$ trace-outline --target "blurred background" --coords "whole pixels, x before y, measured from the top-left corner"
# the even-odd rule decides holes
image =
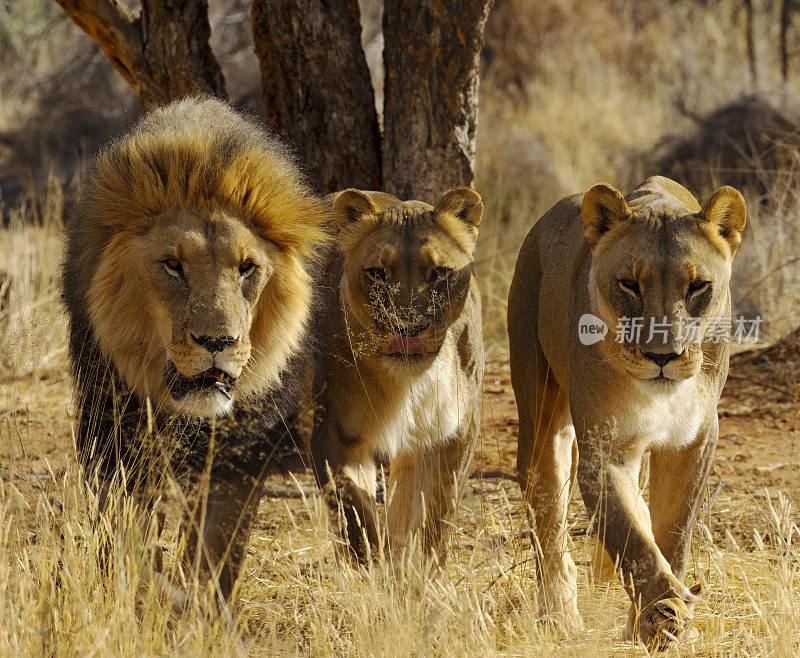
[[[800,152],[798,89],[800,82],[800,8],[789,1],[744,0],[497,0],[490,14],[482,58],[476,189],[483,195],[487,207],[478,254],[485,304],[487,337],[504,341],[505,298],[518,246],[535,219],[559,199],[604,180],[626,191],[651,174],[665,174],[687,185],[703,202],[718,185],[731,184],[742,190],[748,199],[749,219],[733,278],[735,314],[762,315],[766,339],[776,339],[800,325],[800,222],[798,203]],[[58,222],[74,195],[83,168],[100,145],[126,128],[141,112],[136,97],[95,44],[50,0],[0,0],[0,205],[4,224]],[[234,104],[252,113],[263,113],[258,63],[253,52],[249,0],[209,0],[212,42]],[[361,0],[364,46],[381,112],[382,74],[381,0]],[[6,276],[6,294],[13,283]]]

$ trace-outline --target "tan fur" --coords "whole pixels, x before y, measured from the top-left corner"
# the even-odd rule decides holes
[[[544,611],[581,625],[576,603],[576,571],[568,547],[566,515],[570,492],[576,476],[604,547],[595,554],[596,571],[616,569],[633,601],[628,633],[641,638],[650,648],[664,648],[690,623],[699,590],[685,587],[689,540],[718,435],[716,405],[728,371],[728,344],[711,341],[705,333],[712,318],[730,316],[729,280],[732,260],[747,216],[743,198],[732,188],[721,188],[703,208],[685,188],[666,178],[652,177],[625,197],[604,183],[558,203],[533,227],[521,250],[510,292],[508,317],[512,380],[520,415],[518,473],[541,546],[541,597]],[[590,345],[579,340],[578,322],[587,313],[602,319],[609,328],[605,339]],[[704,336],[699,344],[690,344],[673,327],[685,316],[698,317]],[[618,320],[642,316],[644,328],[639,338],[616,343]],[[650,455],[650,505],[645,505],[637,486],[644,454]],[[650,321],[662,323],[664,316],[674,329],[650,335]]]
[[[348,190],[339,194],[334,203],[334,219],[339,230],[337,249],[321,289],[331,292],[322,309],[318,329],[321,346],[314,387],[318,410],[311,444],[317,478],[329,497],[334,518],[352,555],[362,562],[377,556],[384,540],[376,504],[376,458],[390,461],[388,524],[390,548],[402,551],[418,533],[424,551],[444,558],[448,523],[458,499],[465,472],[473,453],[479,425],[478,397],[483,368],[480,299],[472,272],[474,247],[482,211],[480,197],[472,190],[461,188],[448,192],[435,207],[416,201],[403,202],[386,194]],[[427,346],[428,355],[384,354],[400,334]],[[448,279],[432,279],[436,268],[450,268]],[[384,270],[386,281],[374,280],[367,272]]]

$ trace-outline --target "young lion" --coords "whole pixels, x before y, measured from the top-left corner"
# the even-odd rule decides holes
[[[541,552],[541,594],[544,612],[561,614],[580,625],[576,602],[576,569],[567,547],[566,514],[575,473],[585,502],[596,520],[600,538],[633,602],[627,633],[660,650],[679,637],[691,620],[700,588],[685,588],[689,541],[718,436],[717,403],[728,371],[728,345],[712,328],[717,320],[730,321],[730,268],[747,216],[742,195],[731,187],[720,188],[702,208],[687,190],[668,178],[652,177],[625,197],[605,184],[562,200],[537,222],[521,248],[509,296],[508,318],[512,380],[520,415],[518,471],[525,499],[532,509]],[[650,451],[650,509],[644,503],[636,485],[644,453]],[[615,337],[619,327],[629,329]]]
[[[312,194],[283,146],[256,124],[244,119],[219,100],[192,97],[151,112],[127,134],[102,151],[82,189],[79,206],[68,222],[63,282],[70,323],[70,353],[77,390],[78,412],[77,449],[90,481],[98,474],[104,499],[113,480],[124,473],[127,488],[139,497],[169,474],[184,483],[189,505],[183,527],[187,535],[186,567],[217,585],[220,597],[230,599],[241,566],[266,473],[299,461],[291,431],[311,365],[307,327],[313,291],[309,264],[328,239],[324,226],[329,214],[322,200]]]
[[[447,519],[452,515],[479,431],[479,393],[483,371],[480,298],[473,274],[473,253],[483,209],[479,194],[465,187],[447,192],[434,207],[418,201],[402,201],[388,194],[350,190],[340,193],[334,203],[334,220],[338,228],[337,251],[325,274],[324,298],[317,327],[319,354],[314,384],[315,422],[310,446],[317,480],[327,495],[333,514],[353,557],[364,564],[376,555],[381,542],[376,504],[376,458],[390,459],[388,526],[391,548],[401,549],[413,534],[419,532],[423,550],[444,559]]]

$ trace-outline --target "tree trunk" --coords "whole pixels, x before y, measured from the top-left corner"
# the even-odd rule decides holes
[[[226,95],[223,75],[209,44],[210,29],[207,0],[142,0],[142,12],[139,17],[116,0],[56,0],[78,26],[97,42],[113,64],[135,91],[145,110],[193,93],[203,92],[222,97]]]
[[[253,0],[252,11],[253,37],[262,77],[262,91],[269,124],[287,136],[299,149],[312,180],[322,192],[330,192],[348,187],[381,190],[380,136],[372,86],[361,43],[360,15],[357,0]]]
[[[384,96],[384,133],[382,154],[384,190],[403,198],[415,198],[433,203],[450,187],[470,185],[473,180],[478,104],[478,66],[487,16],[493,0],[386,0],[383,16],[385,81]]]

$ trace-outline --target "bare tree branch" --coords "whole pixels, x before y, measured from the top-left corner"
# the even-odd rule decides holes
[[[76,24],[97,42],[117,69],[134,90],[145,108],[157,106],[192,93],[203,92],[225,97],[225,87],[223,75],[209,45],[210,30],[207,0],[143,0],[141,16],[137,16],[115,0],[54,0],[60,4]]]
[[[101,47],[115,67],[132,87],[136,87],[135,72],[138,66],[134,64],[135,54],[141,51],[141,39],[139,30],[135,23],[137,18],[134,14],[115,0],[56,0],[75,23],[79,27],[85,32]]]

